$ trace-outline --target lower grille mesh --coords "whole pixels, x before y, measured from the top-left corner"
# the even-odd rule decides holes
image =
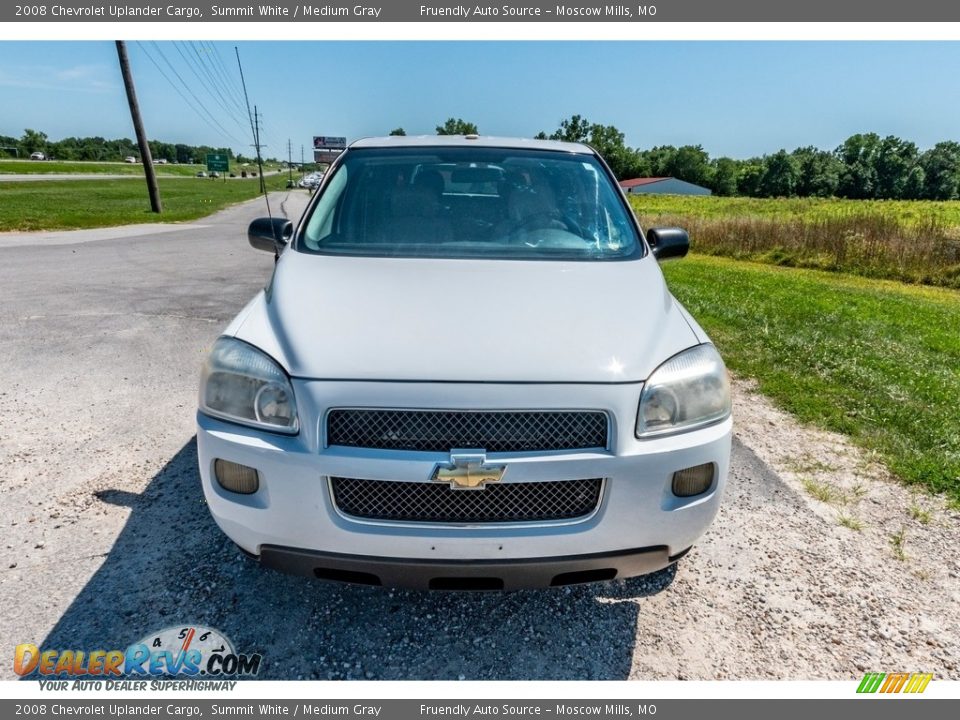
[[[398,521],[456,523],[514,522],[571,519],[591,514],[600,502],[602,479],[586,479],[546,482],[491,484],[480,490],[456,490],[443,483],[380,481],[332,477],[331,484],[335,503],[343,513],[360,518]]]

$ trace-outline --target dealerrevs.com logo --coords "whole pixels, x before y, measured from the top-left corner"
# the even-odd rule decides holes
[[[260,654],[247,654],[237,653],[231,641],[221,632],[212,628],[194,625],[170,627],[148,635],[123,650],[43,649],[29,642],[16,646],[14,654],[14,672],[21,677],[37,676],[38,679],[95,680],[103,679],[108,682],[105,689],[143,689],[140,683],[133,687],[117,678],[143,678],[214,679],[256,676],[259,671],[262,658]]]

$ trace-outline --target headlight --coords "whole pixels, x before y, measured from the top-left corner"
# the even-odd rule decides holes
[[[723,362],[713,345],[704,344],[682,352],[661,365],[650,377],[642,391],[636,426],[636,437],[646,437],[693,429],[720,421],[728,417],[731,411],[731,400],[728,376]]]
[[[299,427],[293,388],[285,372],[274,360],[261,351],[246,343],[229,337],[221,337],[216,341],[203,369],[200,388],[199,406],[202,412],[223,419],[271,431],[296,434]]]

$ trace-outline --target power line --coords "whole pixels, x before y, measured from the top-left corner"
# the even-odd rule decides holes
[[[241,80],[241,84],[245,101],[247,112],[249,118],[251,131],[256,142],[257,133],[255,128],[253,115],[251,110],[241,63],[238,49],[235,45],[235,51]]]
[[[191,46],[198,61],[223,99],[237,110],[243,113],[243,106],[229,86],[228,82],[223,79],[220,73],[219,68],[213,58],[213,51],[197,41],[189,41],[189,45]]]
[[[229,107],[228,102],[220,89],[219,84],[213,77],[200,56],[198,54],[196,58],[191,55],[191,48],[186,48],[186,53],[180,46],[185,44],[174,41],[174,45],[180,54],[191,68],[191,70],[213,99],[217,102],[228,116],[232,119],[237,120],[233,114],[236,110]],[[206,80],[201,76],[201,72],[206,76]],[[240,122],[241,128],[245,127]],[[200,72],[196,71],[198,67]]]
[[[255,106],[253,112],[250,111],[249,97],[247,93],[243,70],[238,48],[235,46],[235,50],[241,82],[248,111],[250,117],[255,149],[256,149],[261,191],[264,196],[269,217],[272,217],[269,200],[263,175],[263,171],[258,120]]]
[[[225,136],[230,138],[236,143],[244,143],[224,127],[206,107],[189,86],[177,70],[173,63],[169,60],[155,41],[151,41],[155,50],[177,78],[187,92],[194,100],[207,116],[209,122],[218,128]],[[191,105],[195,111],[203,116],[195,106]]]
[[[145,55],[157,69],[158,71],[178,94],[184,102],[188,106],[212,129],[219,135],[221,131],[206,117],[200,111],[174,82],[170,78],[159,64],[141,42],[136,41],[138,45]]]
[[[220,77],[224,79],[224,85],[234,102],[241,111],[245,111],[242,91],[234,76],[228,71],[219,51],[212,42],[206,41],[206,47],[208,54],[213,60],[212,65],[217,71]],[[199,46],[204,47],[203,41],[201,41]]]

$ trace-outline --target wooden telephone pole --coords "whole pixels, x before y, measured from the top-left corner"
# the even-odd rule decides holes
[[[149,146],[143,125],[130,68],[125,41],[116,41],[119,62],[141,158],[145,172],[152,212],[161,213],[162,207],[156,175]]]

